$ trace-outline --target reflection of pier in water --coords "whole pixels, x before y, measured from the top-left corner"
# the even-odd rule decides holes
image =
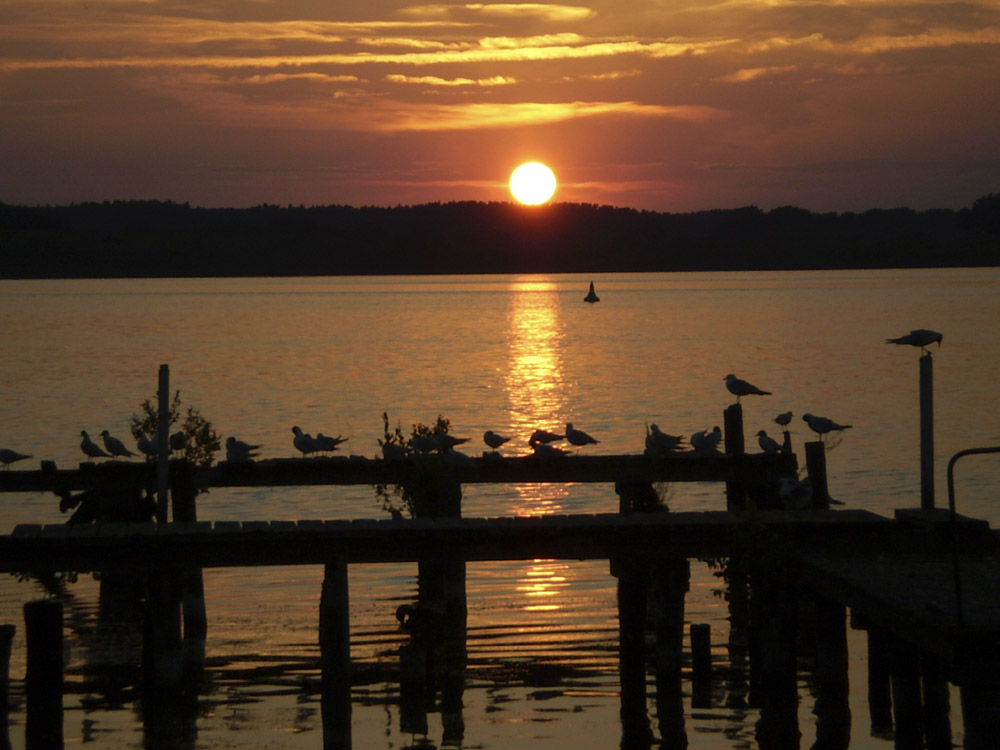
[[[703,459],[686,455],[657,462],[638,456],[569,457],[549,465],[528,459],[482,458],[463,468],[439,465],[443,503],[438,518],[372,521],[295,521],[24,526],[0,540],[0,570],[100,570],[125,564],[151,572],[161,582],[148,588],[145,697],[149,708],[178,704],[148,699],[178,690],[184,671],[177,570],[208,567],[323,564],[325,572],[319,618],[325,748],[350,748],[351,682],[348,565],[378,562],[418,562],[419,588],[415,607],[428,611],[433,625],[401,652],[407,727],[423,727],[429,707],[440,710],[447,741],[460,741],[463,733],[462,701],[467,657],[465,568],[468,561],[608,559],[618,580],[619,654],[623,747],[647,747],[653,738],[647,710],[647,665],[654,664],[658,733],[665,747],[683,744],[685,733],[682,689],[684,602],[691,558],[726,557],[733,617],[731,667],[747,663],[750,673],[729,669],[731,708],[741,710],[744,683],[747,705],[760,707],[757,737],[761,748],[798,746],[795,628],[808,622],[813,644],[818,739],[823,747],[843,747],[850,719],[847,708],[846,605],[875,642],[888,644],[872,653],[888,660],[897,732],[945,733],[948,714],[946,680],[956,682],[962,690],[967,742],[996,728],[990,707],[998,687],[973,668],[979,654],[996,647],[1000,619],[978,605],[981,590],[997,583],[995,542],[984,524],[961,524],[964,569],[969,572],[970,627],[958,632],[948,617],[954,603],[947,588],[931,587],[894,598],[882,590],[896,579],[865,581],[865,565],[871,558],[925,563],[930,581],[950,562],[939,525],[921,526],[905,516],[895,522],[863,511],[637,512],[633,503],[650,483],[664,479],[727,482],[731,487],[761,485],[795,468],[794,456],[722,456]],[[612,481],[621,499],[621,514],[484,519],[459,518],[461,482]],[[407,480],[407,463],[344,459],[340,461],[287,461],[223,466],[207,477],[215,486],[364,483]],[[78,472],[3,472],[0,488],[74,489],[122,479],[147,467],[111,467]],[[166,726],[180,717],[157,710],[144,713],[148,732]],[[885,698],[890,682],[874,673],[870,691],[875,704]],[[655,634],[653,652],[645,650],[647,628]]]

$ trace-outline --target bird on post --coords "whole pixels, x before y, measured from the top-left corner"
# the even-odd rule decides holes
[[[672,435],[662,432],[656,423],[652,423],[649,427],[645,440],[645,455],[651,458],[663,458],[678,449],[682,441],[681,437]]]
[[[936,342],[940,348],[943,338],[943,334],[927,329],[915,329],[908,334],[895,338],[890,338],[886,339],[886,344],[908,345],[920,348],[923,354],[930,356],[925,347]]]
[[[722,438],[722,432],[720,426],[715,426],[712,431],[704,430],[692,434],[689,440],[690,444],[696,453],[703,455],[718,455],[718,446]]]
[[[5,448],[0,450],[0,461],[3,465],[5,470],[9,469],[9,464],[25,459],[33,457],[27,454],[22,454],[9,448]]]
[[[781,447],[777,441],[767,435],[766,431],[762,429],[757,434],[759,446],[765,454],[772,455],[776,455],[781,452]]]
[[[313,438],[318,451],[327,453],[335,451],[341,443],[345,442],[350,438],[344,438],[339,435],[335,437],[324,435],[321,431]]]
[[[125,447],[122,441],[115,437],[111,436],[108,430],[103,430],[100,434],[106,450],[110,453],[113,458],[122,457],[132,457],[136,455]]]
[[[249,461],[258,455],[255,451],[261,447],[260,445],[252,445],[231,436],[226,439],[226,456],[228,462],[244,462]]]
[[[565,439],[565,435],[539,428],[533,432],[529,439],[529,445],[533,448],[539,444],[544,444],[559,441]]]
[[[783,413],[776,416],[773,421],[777,424],[782,427],[787,431],[788,425],[789,425],[794,414],[790,411],[788,411]]]
[[[511,439],[489,430],[484,432],[483,439],[485,443],[494,451],[495,451]]]
[[[140,452],[148,457],[156,457],[158,453],[158,448],[154,441],[147,436],[145,432],[140,432],[140,433],[137,439],[137,447],[140,451]]]
[[[595,444],[599,442],[584,431],[575,429],[573,423],[566,423],[565,439],[573,445],[577,447],[577,451],[581,447],[588,444]]]
[[[803,415],[803,419],[813,431],[819,434],[821,441],[826,434],[831,432],[844,430],[852,427],[852,425],[841,425],[827,418],[817,416],[807,413]]]
[[[90,439],[89,435],[85,429],[80,433],[83,438],[80,445],[81,449],[87,457],[94,458],[103,457],[107,458],[112,457]]]
[[[724,378],[726,386],[730,393],[736,395],[738,405],[740,402],[740,397],[747,395],[771,395],[771,392],[765,391],[746,381],[741,379],[731,373]]]

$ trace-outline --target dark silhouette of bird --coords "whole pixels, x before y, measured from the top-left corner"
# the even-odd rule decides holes
[[[30,454],[22,454],[9,448],[5,448],[0,450],[0,463],[2,463],[5,470],[9,469],[9,465],[15,462],[32,457]]]
[[[920,348],[923,353],[927,354],[925,347],[936,342],[940,348],[943,338],[943,334],[927,329],[915,329],[908,334],[895,338],[886,339],[886,344],[908,345]]]
[[[183,431],[179,431],[169,435],[168,442],[168,446],[171,451],[180,452],[184,451],[187,446],[187,437]]]
[[[451,451],[458,445],[468,442],[470,438],[462,438],[456,437],[446,432],[441,432],[436,435],[435,438],[439,449],[443,452]]]
[[[339,435],[336,437],[326,436],[320,431],[314,439],[318,451],[327,453],[335,451],[341,443],[345,442],[349,439]]]
[[[485,443],[494,451],[495,451],[511,439],[489,430],[484,432],[483,439]]]
[[[722,432],[719,426],[715,426],[712,431],[705,430],[692,434],[689,440],[691,447],[698,453],[704,455],[714,455],[719,453],[718,446],[722,438]]]
[[[429,453],[439,449],[439,444],[436,438],[432,435],[421,434],[423,435],[413,435],[409,441],[409,446],[413,449],[421,453]]]
[[[678,449],[682,441],[681,437],[672,435],[662,432],[656,423],[652,423],[649,427],[645,440],[645,455],[654,458],[661,458],[670,454]]]
[[[228,462],[245,462],[257,457],[258,453],[256,451],[262,446],[258,445],[252,445],[231,436],[226,439],[226,456]]]
[[[156,457],[158,453],[157,447],[155,441],[150,439],[145,432],[140,432],[137,441],[137,449],[143,454],[148,457]]]
[[[757,434],[758,440],[758,444],[765,454],[775,455],[781,452],[781,447],[777,441],[767,435],[766,431],[762,429]]]
[[[813,431],[817,433],[822,440],[825,435],[831,432],[844,430],[852,427],[852,425],[841,425],[827,418],[817,416],[807,413],[803,415],[803,419]]]
[[[127,449],[121,440],[115,437],[111,436],[108,430],[104,430],[99,434],[103,441],[105,449],[110,453],[113,458],[122,457],[134,457],[136,454]]]
[[[724,378],[728,391],[737,396],[737,403],[740,403],[740,397],[747,395],[771,395],[771,392],[765,391],[746,381],[741,379],[730,373]]]
[[[545,461],[560,458],[566,456],[566,451],[558,447],[545,442],[531,444],[534,456],[540,460]]]
[[[108,458],[111,456],[91,440],[86,430],[84,430],[80,433],[83,438],[80,445],[81,449],[88,457],[93,458],[103,457]]]
[[[318,447],[314,438],[311,435],[304,433],[299,426],[293,426],[291,429],[294,434],[293,441],[294,447],[305,455],[318,451]]]
[[[566,426],[565,436],[566,440],[578,448],[588,444],[596,444],[600,442],[582,430],[575,429],[573,423],[567,423]]]
[[[566,435],[542,429],[536,429],[529,438],[529,446],[533,447],[540,443],[548,443],[564,440]]]
[[[787,430],[788,426],[791,422],[793,415],[792,411],[788,411],[783,413],[776,416],[773,421]]]

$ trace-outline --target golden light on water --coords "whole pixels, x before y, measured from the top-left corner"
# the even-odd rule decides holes
[[[560,605],[555,598],[569,585],[566,574],[567,566],[565,562],[553,560],[533,560],[525,572],[524,576],[518,580],[516,590],[528,598],[529,602],[523,607],[523,611],[554,611],[560,609]]]

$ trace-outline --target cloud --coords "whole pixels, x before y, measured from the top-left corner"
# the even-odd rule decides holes
[[[435,76],[407,76],[399,74],[390,74],[385,76],[385,79],[393,83],[426,85],[451,87],[472,86],[486,87],[508,85],[516,83],[516,79],[499,75],[488,78],[473,79],[467,78],[461,78],[447,79]]]
[[[401,10],[401,14],[422,18],[441,19],[450,18],[457,14],[470,14],[496,18],[537,18],[552,22],[569,22],[589,19],[597,15],[595,11],[588,7],[553,4],[527,3],[503,3],[483,4],[427,4],[407,7]]]
[[[735,83],[743,83],[762,78],[795,71],[798,67],[794,65],[787,65],[783,66],[774,66],[742,69],[715,79],[722,82]]]

